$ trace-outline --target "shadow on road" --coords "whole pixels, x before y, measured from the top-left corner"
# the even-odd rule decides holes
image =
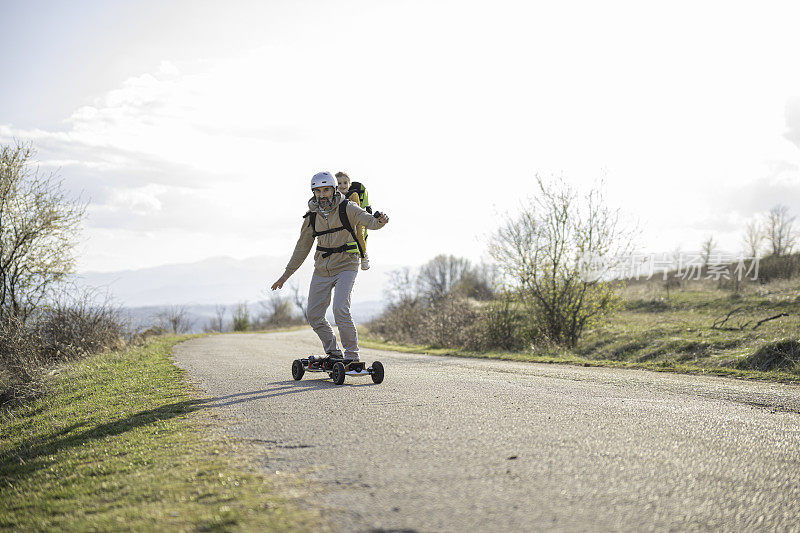
[[[267,388],[260,390],[239,393],[207,399],[213,404],[204,407],[222,407],[248,401],[259,400],[289,394],[294,394],[306,392],[313,390],[322,390],[343,387],[355,387],[374,386],[375,384],[371,382],[356,384],[346,383],[342,385],[336,385],[330,381],[325,379],[299,381],[287,380],[269,383]]]
[[[24,478],[37,470],[50,464],[51,457],[60,451],[81,446],[90,441],[116,436],[128,431],[167,420],[203,409],[228,406],[240,403],[267,399],[272,397],[347,386],[371,386],[375,383],[347,384],[338,386],[327,379],[300,381],[288,380],[269,383],[265,389],[237,393],[223,396],[182,401],[168,404],[131,414],[114,421],[92,426],[91,421],[82,422],[55,432],[45,439],[28,439],[18,446],[0,455],[0,486],[11,486],[16,479]],[[78,429],[83,429],[77,433],[72,433]]]

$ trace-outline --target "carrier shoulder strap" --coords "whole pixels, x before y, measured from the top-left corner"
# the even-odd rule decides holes
[[[350,222],[346,211],[349,200],[344,199],[339,205],[339,215],[340,221],[345,229],[351,234],[353,238],[357,245],[359,252],[359,254],[362,258],[364,255],[364,251],[361,246],[354,230]]]
[[[364,199],[364,195],[366,190],[365,186],[360,182],[354,181],[356,182],[352,182],[347,192],[348,197],[355,192],[358,196],[360,205],[363,204]]]
[[[348,193],[356,192],[360,195],[362,195],[365,190],[365,187],[361,182],[355,181],[353,182],[352,182],[348,190]]]
[[[317,235],[315,226],[316,216],[316,212],[310,210],[304,214],[302,218],[307,218],[309,219],[309,223],[315,238]]]
[[[309,218],[309,225],[315,238],[319,236],[340,231],[347,229],[344,225],[337,228],[333,228],[321,231],[316,231],[316,219],[317,211],[308,211],[302,218]]]
[[[351,194],[355,193],[358,195],[359,201],[358,203],[360,207],[366,210],[367,212],[372,213],[372,209],[369,203],[368,195],[366,187],[361,182],[352,182],[347,194],[348,198]]]

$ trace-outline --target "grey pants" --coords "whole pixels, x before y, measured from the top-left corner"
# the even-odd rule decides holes
[[[333,312],[340,335],[345,357],[350,358],[357,358],[359,353],[357,333],[350,311],[352,290],[355,282],[357,271],[346,270],[330,277],[320,276],[314,273],[311,280],[308,297],[307,315],[309,323],[319,337],[326,353],[340,354],[336,339],[330,324],[324,316],[331,301],[331,294],[333,290]]]

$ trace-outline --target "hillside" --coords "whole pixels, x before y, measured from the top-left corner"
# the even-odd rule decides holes
[[[386,315],[370,324],[363,337],[368,347],[431,353],[542,362],[569,363],[596,366],[620,366],[707,373],[793,381],[800,381],[800,280],[744,284],[737,293],[710,280],[686,283],[667,292],[664,282],[655,280],[630,284],[622,290],[620,306],[592,329],[586,330],[573,350],[553,344],[538,336],[527,347],[514,351],[504,351],[492,346],[479,349],[469,349],[487,329],[476,321],[485,320],[489,303],[469,302],[474,314],[472,321],[461,322],[445,317],[444,321],[452,325],[443,341],[432,343],[414,320],[425,313],[418,309],[413,315],[393,313],[387,320]],[[417,340],[408,337],[407,331],[422,331]]]
[[[579,355],[593,359],[662,364],[689,364],[710,368],[734,368],[750,370],[800,372],[800,282],[795,280],[747,286],[739,293],[718,289],[712,284],[699,283],[666,293],[658,283],[640,285],[628,288],[624,293],[623,307],[604,325],[588,332],[577,351]]]

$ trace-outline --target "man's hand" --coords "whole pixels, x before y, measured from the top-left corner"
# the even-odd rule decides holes
[[[284,278],[280,278],[272,285],[271,290],[275,290],[280,289],[282,288],[286,280],[282,279]]]
[[[376,217],[378,221],[382,223],[383,224],[385,224],[389,222],[389,216],[384,213],[380,213],[380,215]]]

